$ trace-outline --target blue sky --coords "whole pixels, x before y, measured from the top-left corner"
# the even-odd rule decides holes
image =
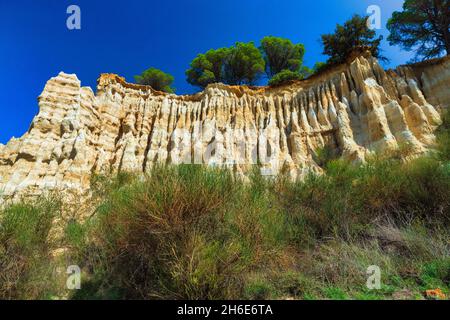
[[[68,73],[76,73],[84,86],[91,86],[95,91],[96,81],[100,73],[118,73],[129,81],[133,81],[133,76],[152,66],[159,68],[174,75],[177,93],[192,93],[198,90],[186,83],[184,73],[190,62],[196,55],[209,49],[232,45],[237,41],[258,41],[266,35],[286,37],[295,42],[303,43],[306,47],[305,64],[312,67],[315,62],[327,60],[321,54],[320,35],[334,31],[336,23],[342,23],[354,13],[364,14],[369,5],[380,5],[383,29],[378,32],[386,37],[385,25],[392,12],[401,9],[403,0],[211,0],[125,0],[69,0],[0,0],[0,143],[5,143],[13,136],[17,137],[25,133],[34,115],[38,112],[37,97],[41,92],[47,80],[61,71]],[[384,53],[391,61],[385,67],[392,67],[404,63],[411,58],[410,54],[389,46],[385,40],[383,44]],[[81,30],[68,30],[66,26],[67,7],[74,4],[81,8]]]

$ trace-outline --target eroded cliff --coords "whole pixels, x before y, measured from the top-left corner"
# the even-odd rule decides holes
[[[155,163],[191,163],[228,166],[238,174],[243,175],[254,165],[258,165],[265,175],[275,175],[281,171],[289,173],[294,179],[300,177],[310,170],[321,172],[317,162],[317,151],[325,147],[346,158],[356,161],[364,160],[368,153],[390,151],[405,145],[414,153],[421,153],[432,147],[435,139],[433,132],[441,122],[439,112],[450,105],[450,58],[445,58],[386,71],[367,53],[323,74],[304,81],[277,88],[260,88],[232,87],[219,84],[209,86],[204,92],[189,97],[157,92],[148,87],[130,84],[116,75],[104,74],[99,78],[96,95],[89,87],[82,87],[76,76],[62,73],[48,81],[39,99],[39,113],[33,120],[29,130],[19,139],[14,138],[6,145],[0,145],[0,187],[2,198],[6,199],[25,194],[38,195],[47,190],[64,190],[79,194],[88,192],[92,174],[125,171],[147,172]]]

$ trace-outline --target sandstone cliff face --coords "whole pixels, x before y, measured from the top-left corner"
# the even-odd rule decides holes
[[[106,74],[100,76],[96,95],[90,88],[82,87],[76,76],[62,73],[48,81],[39,99],[39,111],[26,134],[0,147],[0,195],[4,199],[26,194],[38,195],[47,190],[60,190],[86,193],[92,173],[114,173],[120,171],[133,171],[146,172],[156,163],[191,163],[227,166],[242,176],[256,163],[265,175],[275,175],[281,171],[289,173],[293,178],[299,178],[310,170],[320,172],[317,162],[317,151],[326,146],[342,156],[355,161],[362,161],[369,153],[393,150],[402,145],[408,145],[414,153],[420,153],[432,147],[435,138],[433,132],[441,122],[439,111],[450,106],[450,59],[446,58],[428,63],[401,67],[394,71],[385,72],[374,58],[363,54],[347,64],[308,80],[277,88],[231,87],[219,84],[209,86],[204,92],[191,96],[179,96],[157,92],[148,87],[129,84],[116,75]]]

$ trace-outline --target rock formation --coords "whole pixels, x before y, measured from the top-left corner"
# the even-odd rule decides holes
[[[254,88],[216,84],[195,95],[181,96],[156,92],[149,87],[126,83],[124,79],[116,75],[104,74],[99,77],[96,95],[89,87],[82,87],[76,76],[62,73],[48,81],[39,99],[39,113],[33,120],[28,132],[18,139],[13,138],[7,145],[0,145],[0,193],[3,200],[24,194],[37,195],[46,190],[60,190],[84,193],[88,191],[92,174],[125,171],[147,172],[155,163],[191,163],[227,166],[242,176],[256,163],[267,176],[285,172],[297,179],[310,170],[320,172],[317,162],[317,151],[325,147],[348,159],[361,162],[370,153],[394,150],[405,144],[415,153],[421,153],[432,147],[435,138],[433,132],[440,123],[440,110],[450,106],[450,61],[449,57],[414,65],[400,67],[396,70],[384,71],[375,58],[365,53],[340,66],[306,80],[275,88],[264,87]]]

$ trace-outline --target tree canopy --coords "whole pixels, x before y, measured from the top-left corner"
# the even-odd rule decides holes
[[[328,67],[327,63],[323,62],[316,62],[312,70],[312,73],[319,73],[326,69],[327,65]]]
[[[224,82],[224,68],[225,62],[229,54],[230,50],[229,48],[222,48],[215,50],[211,49],[204,54],[200,54],[191,62],[190,67],[186,72],[187,80],[191,85],[197,86],[201,88],[205,88],[208,84],[213,83]]]
[[[382,36],[376,37],[376,32],[368,28],[367,21],[367,17],[363,17],[359,15],[354,15],[351,19],[347,21],[342,25],[337,24],[336,28],[334,33],[322,35],[322,41],[324,49],[322,53],[330,57],[327,62],[329,64],[343,63],[353,50],[359,47],[368,47],[373,56],[383,60],[388,60],[381,55],[379,46],[383,38]]]
[[[255,46],[253,42],[247,43],[238,42],[233,46],[229,48],[222,48],[214,50],[210,50],[204,54],[200,54],[191,62],[190,67],[186,72],[187,80],[190,84],[204,89],[208,84],[221,82],[232,85],[241,85],[245,84],[250,85],[254,84],[259,78],[264,71],[265,63],[261,53]]]
[[[246,43],[238,42],[231,48],[225,64],[224,73],[225,83],[233,85],[254,85],[263,73],[265,68],[265,63],[261,53],[253,42]]]
[[[143,85],[147,85],[151,86],[154,90],[166,92],[170,93],[174,93],[175,89],[171,86],[174,80],[173,76],[158,69],[154,68],[151,68],[146,70],[140,75],[135,76],[136,83]]]
[[[294,73],[296,72],[300,72],[302,66],[305,49],[302,44],[293,44],[291,40],[272,36],[262,38],[260,48],[264,58],[266,67],[265,66],[266,72],[269,78],[273,78],[277,74],[283,71],[288,70]]]
[[[387,25],[390,32],[388,40],[391,45],[399,45],[409,51],[415,49],[417,53],[416,57],[426,59],[439,56],[445,52],[448,56],[450,53],[450,0],[406,0],[403,5],[403,11],[399,12],[394,12]]]

